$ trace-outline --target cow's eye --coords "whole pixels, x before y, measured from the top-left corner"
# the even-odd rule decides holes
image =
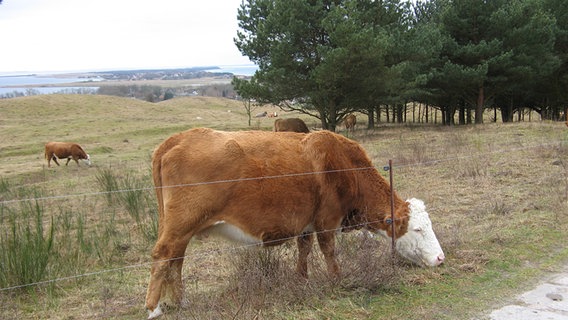
[[[420,227],[416,227],[415,229],[414,227],[414,231],[418,232],[422,232],[422,228]]]

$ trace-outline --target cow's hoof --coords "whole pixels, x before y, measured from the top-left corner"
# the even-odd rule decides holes
[[[149,319],[154,319],[162,315],[163,313],[161,309],[159,303],[158,306],[152,311],[148,310],[149,315],[148,318]]]

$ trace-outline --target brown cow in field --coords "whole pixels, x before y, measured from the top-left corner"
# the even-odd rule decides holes
[[[356,116],[353,114],[349,114],[344,118],[343,122],[347,131],[351,131],[352,133],[355,129],[356,123]]]
[[[421,266],[436,266],[444,262],[444,254],[432,229],[431,223],[422,201],[415,199],[405,201],[393,193],[395,218],[391,220],[391,191],[388,183],[374,167],[363,148],[354,141],[326,130],[310,133],[254,131],[226,132],[198,128],[175,134],[166,140],[154,151],[152,161],[153,178],[158,201],[159,223],[158,238],[152,252],[151,276],[146,298],[146,305],[150,319],[161,315],[160,300],[168,292],[176,305],[182,301],[183,288],[181,271],[188,243],[193,236],[201,234],[218,235],[243,243],[269,246],[281,244],[296,237],[299,255],[296,269],[299,274],[308,277],[307,258],[310,253],[315,233],[330,274],[339,275],[339,268],[335,255],[335,237],[337,231],[363,228],[386,237],[391,237],[394,222],[397,253]]]
[[[58,166],[60,165],[57,159],[67,159],[66,166],[72,158],[79,167],[79,159],[83,160],[89,165],[91,165],[90,156],[84,150],[81,146],[75,143],[65,142],[48,142],[45,146],[45,157],[48,163],[48,167],[50,167],[50,161],[53,160]]]
[[[308,133],[310,132],[307,126],[303,120],[299,118],[289,118],[285,119],[279,119],[275,120],[274,125],[274,131],[277,132],[287,131],[290,132],[295,132]]]

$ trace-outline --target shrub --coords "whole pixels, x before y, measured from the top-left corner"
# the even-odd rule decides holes
[[[2,271],[0,277],[0,284],[2,287],[28,284],[44,280],[47,274],[48,268],[48,264],[53,254],[54,234],[55,228],[52,218],[49,224],[45,229],[43,224],[44,214],[44,208],[36,201],[34,202],[21,202],[21,211],[11,211],[8,218],[9,222],[7,227],[0,232],[0,268]]]

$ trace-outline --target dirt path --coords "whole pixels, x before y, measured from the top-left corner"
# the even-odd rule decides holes
[[[515,299],[514,303],[493,311],[489,314],[489,319],[496,320],[568,320],[568,264],[562,272],[553,275],[546,281],[542,283],[535,288],[522,294]]]

